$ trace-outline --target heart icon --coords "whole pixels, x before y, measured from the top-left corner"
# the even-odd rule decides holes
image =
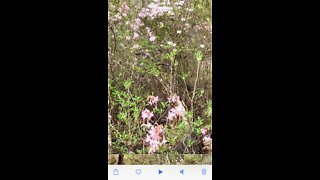
[[[141,173],[141,169],[136,169],[136,174],[140,175]]]

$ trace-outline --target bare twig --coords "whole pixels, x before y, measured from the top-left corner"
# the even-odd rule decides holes
[[[198,61],[197,71],[196,78],[194,84],[193,94],[191,100],[192,101],[191,104],[191,111],[193,112],[194,108],[194,99],[196,92],[196,88],[199,77],[200,65],[200,63],[202,62]],[[192,112],[192,114],[194,120],[194,112],[193,114]]]

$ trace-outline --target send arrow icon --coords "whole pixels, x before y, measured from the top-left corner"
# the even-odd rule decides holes
[[[158,173],[159,174],[163,173],[163,171],[159,170]]]

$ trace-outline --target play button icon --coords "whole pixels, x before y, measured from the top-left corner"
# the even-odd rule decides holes
[[[159,169],[158,174],[162,174],[164,172],[160,170]]]

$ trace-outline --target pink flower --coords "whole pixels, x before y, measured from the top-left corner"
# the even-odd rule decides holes
[[[147,119],[149,120],[155,115],[151,112],[149,111],[151,110],[146,109],[143,111],[142,112],[142,117],[143,119]]]
[[[156,38],[152,33],[149,27],[146,27],[146,30],[149,37],[149,40],[152,42],[156,40]]]
[[[145,18],[146,16],[146,14],[142,12],[141,12],[137,15],[141,18]]]
[[[127,6],[126,2],[125,1],[122,5],[122,8],[128,11],[129,10],[131,9]]]
[[[135,32],[139,27],[138,25],[134,24],[132,24],[131,27]]]
[[[133,39],[137,39],[139,36],[139,34],[135,32],[134,33]]]
[[[144,53],[144,58],[151,57],[149,53]]]
[[[208,25],[205,25],[204,27],[207,31],[211,31],[212,30],[212,26]]]
[[[136,25],[139,26],[143,26],[145,24],[140,20],[142,19],[136,18],[135,21]]]
[[[183,117],[185,113],[185,108],[182,106],[178,106],[176,107],[169,110],[171,111],[169,111],[167,119],[170,120],[174,120],[172,119],[178,118],[176,119]]]
[[[202,28],[198,25],[195,25],[194,28],[196,30],[200,30]]]
[[[178,101],[179,101],[179,96],[173,95],[175,96],[173,96],[170,98],[168,98],[169,102],[170,103],[174,103]]]
[[[203,128],[202,127],[201,132],[204,137],[206,135],[208,131],[207,128]]]
[[[185,112],[185,108],[181,105],[180,105],[176,107],[175,108],[175,113],[177,117],[183,117]]]
[[[120,5],[122,6],[118,8],[118,11],[121,13],[125,11],[129,11],[131,9],[127,6],[126,2],[124,2]]]
[[[147,102],[151,105],[153,105],[157,104],[158,100],[159,102],[159,97],[157,96],[149,96],[148,100],[149,98],[149,102]]]
[[[155,1],[150,3],[147,7],[148,8],[142,8],[138,15],[141,18],[150,17],[152,19],[156,18],[158,16],[163,16],[165,12],[166,13],[170,13],[174,9],[171,7],[164,6],[164,4],[163,3],[159,3],[159,0],[157,0]]]
[[[152,33],[151,32],[149,27],[147,27],[145,28],[148,34]]]
[[[148,16],[148,13],[146,9],[144,8],[139,12],[138,16],[141,18],[146,18],[144,17]]]
[[[211,145],[212,141],[211,137],[209,137],[208,135],[204,137],[203,140],[204,143],[210,143]]]
[[[175,118],[176,118],[176,115],[171,109],[168,114],[168,115],[167,119],[171,121]]]
[[[163,135],[164,130],[162,125],[158,125],[156,126],[152,126],[148,132],[148,133],[146,137],[145,142],[149,144],[150,148],[149,150],[149,154],[151,154],[158,150],[161,145],[166,143],[166,141]]]
[[[167,99],[169,99],[169,103],[174,103],[175,107],[171,108],[168,114],[168,115],[167,119],[170,120],[176,119],[183,118],[185,113],[185,109],[182,103],[179,99],[179,96],[174,95],[170,98]]]
[[[207,136],[206,135],[203,139],[203,143],[206,145],[210,145],[211,150],[212,148],[212,141],[211,137]]]
[[[152,42],[156,40],[156,37],[152,35],[152,36],[148,39]]]

